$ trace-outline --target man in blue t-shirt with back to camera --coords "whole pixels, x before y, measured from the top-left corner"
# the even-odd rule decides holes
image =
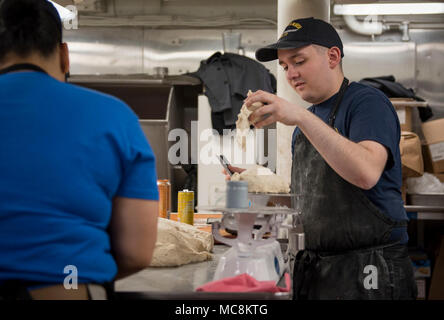
[[[244,100],[248,107],[257,101],[266,104],[251,114],[250,119],[257,129],[278,121],[286,125],[296,125],[292,143],[292,158],[291,191],[302,196],[300,205],[305,237],[305,250],[297,253],[293,271],[293,299],[415,299],[417,292],[407,246],[407,218],[401,195],[400,125],[393,106],[381,91],[355,82],[349,83],[342,71],[343,44],[335,29],[324,21],[312,18],[292,20],[277,42],[256,51],[256,58],[260,61],[278,60],[286,75],[288,83],[305,100],[313,105],[307,109],[265,91],[257,91]],[[233,171],[243,171],[239,167]]]
[[[53,5],[45,0],[0,0],[0,264],[0,299],[72,300],[112,298],[113,281],[135,273],[149,266],[157,237],[158,196],[155,156],[141,128],[136,114],[123,102],[113,97],[65,83],[65,76],[69,71],[69,57],[67,44],[62,42],[62,27],[59,15]]]

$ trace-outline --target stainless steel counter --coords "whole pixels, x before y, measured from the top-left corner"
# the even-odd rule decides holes
[[[208,282],[212,281],[218,263],[220,258],[230,247],[225,245],[215,245],[213,250],[214,256],[214,260],[189,264],[178,267],[147,268],[135,274],[115,282],[115,290],[119,299],[150,299],[173,300],[187,299],[190,300],[235,300],[239,299],[246,300],[268,300],[272,299],[285,300],[290,298],[290,293],[264,293],[260,292],[250,293],[229,293],[207,292],[195,292],[196,288]]]
[[[115,282],[115,291],[146,291],[169,292],[192,292],[198,287],[212,280],[214,274],[219,260],[223,253],[227,251],[230,247],[223,245],[215,245],[213,250],[214,256],[213,260],[197,263],[192,263],[177,267],[153,267],[147,268],[135,274]]]

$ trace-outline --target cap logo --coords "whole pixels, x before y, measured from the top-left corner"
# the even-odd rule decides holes
[[[287,36],[288,34],[288,32],[284,32],[280,37],[279,40],[282,39],[282,38]]]
[[[292,26],[298,29],[302,28],[302,26],[300,24],[296,22],[293,22],[289,24],[288,27],[291,26]]]
[[[286,29],[280,37],[279,40],[286,36],[291,32],[295,32],[302,28],[301,24],[296,22],[291,22],[286,28]],[[290,27],[294,27],[295,29],[286,30]]]

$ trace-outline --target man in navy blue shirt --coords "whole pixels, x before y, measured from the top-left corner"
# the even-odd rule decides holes
[[[343,73],[341,63],[344,54],[341,40],[333,27],[322,20],[307,18],[292,21],[287,27],[278,42],[258,50],[255,57],[260,61],[277,60],[286,73],[287,81],[303,100],[313,104],[307,109],[277,96],[263,91],[257,91],[244,100],[248,107],[257,101],[266,105],[252,113],[250,119],[257,129],[277,121],[284,124],[297,126],[293,135],[292,150],[293,154],[291,188],[292,192],[301,195],[302,218],[306,240],[306,250],[299,252],[296,258],[293,275],[293,298],[298,299],[416,299],[416,289],[412,267],[407,250],[407,219],[401,196],[401,166],[399,146],[400,134],[400,125],[393,107],[389,100],[378,90],[356,83],[349,84]]]

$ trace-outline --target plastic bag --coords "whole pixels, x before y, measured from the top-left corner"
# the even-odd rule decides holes
[[[437,177],[432,174],[425,172],[423,176],[415,178],[407,178],[407,192],[411,194],[444,194],[444,185]]]

